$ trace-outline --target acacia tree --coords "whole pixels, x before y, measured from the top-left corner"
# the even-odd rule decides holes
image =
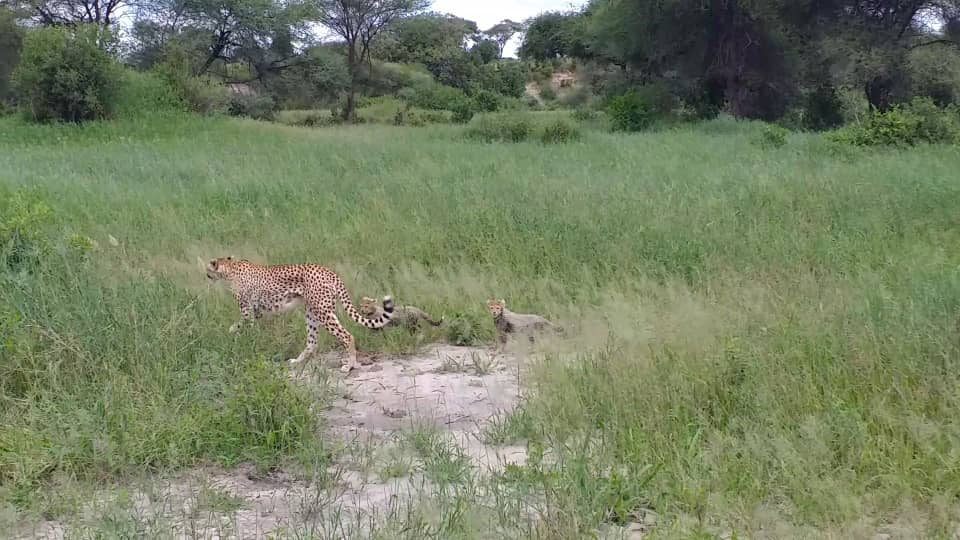
[[[490,37],[498,45],[498,58],[502,58],[505,46],[514,36],[524,30],[524,24],[506,19],[484,31],[484,34]]]
[[[318,22],[343,39],[346,43],[348,66],[351,80],[343,113],[344,119],[352,121],[355,117],[357,87],[360,82],[362,65],[365,60],[369,61],[370,46],[375,37],[390,23],[400,18],[416,14],[426,9],[430,4],[430,0],[317,0],[317,11]]]

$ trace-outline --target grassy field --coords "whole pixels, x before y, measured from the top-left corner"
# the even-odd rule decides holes
[[[815,135],[792,134],[783,148],[764,149],[752,142],[760,126],[723,121],[638,136],[590,131],[571,144],[483,144],[466,141],[457,126],[411,128],[374,125],[317,129],[172,114],[103,125],[35,127],[0,118],[0,221],[10,269],[0,273],[0,522],[69,512],[58,485],[85,486],[203,463],[322,464],[329,454],[310,409],[325,398],[287,383],[280,360],[297,355],[305,338],[299,313],[235,338],[225,332],[237,314],[228,292],[206,283],[201,261],[225,254],[272,262],[322,262],[341,273],[354,297],[390,294],[454,321],[428,337],[467,343],[492,342],[493,330],[483,304],[488,297],[503,297],[514,310],[541,312],[572,330],[576,347],[552,353],[536,367],[529,398],[493,434],[499,441],[525,440],[532,460],[484,483],[445,492],[459,509],[484,493],[497,495],[500,513],[448,512],[434,531],[436,537],[480,537],[495,529],[522,537],[567,538],[584,536],[604,522],[626,522],[642,508],[660,515],[659,536],[685,538],[734,532],[745,537],[871,537],[881,527],[905,537],[949,537],[960,522],[960,336],[956,322],[960,311],[960,151],[952,146],[839,152]],[[410,351],[413,340],[368,334],[354,327],[360,350]],[[537,501],[538,518],[521,526],[516,501]],[[336,346],[325,334],[321,348]]]

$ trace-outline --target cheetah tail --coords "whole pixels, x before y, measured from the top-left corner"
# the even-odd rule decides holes
[[[384,327],[391,321],[394,311],[394,304],[391,296],[385,296],[383,299],[383,308],[379,316],[375,318],[367,318],[360,314],[353,305],[348,293],[345,290],[341,293],[340,300],[349,317],[358,324],[370,329],[379,329]]]
[[[441,326],[445,317],[441,316],[442,317],[438,320],[434,320],[434,319],[430,317],[426,317],[427,322],[431,325],[437,327]]]

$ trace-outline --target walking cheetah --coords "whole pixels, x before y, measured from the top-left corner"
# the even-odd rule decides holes
[[[541,316],[534,314],[525,314],[515,313],[507,309],[504,299],[496,300],[490,299],[487,303],[487,308],[493,317],[497,333],[498,341],[497,352],[501,352],[507,341],[508,334],[519,332],[528,333],[529,339],[533,341],[533,333],[549,329],[557,333],[562,333],[563,329]]]
[[[415,306],[407,305],[395,305],[393,316],[387,326],[402,326],[411,330],[415,329],[419,326],[419,322],[422,320],[433,326],[440,326],[442,323],[442,318],[438,321],[433,319],[430,315]],[[359,312],[364,316],[370,318],[376,318],[381,315],[382,309],[374,298],[363,297],[359,306]]]
[[[266,314],[287,312],[302,304],[306,304],[307,343],[305,349],[290,363],[299,363],[308,358],[316,350],[318,329],[321,325],[336,338],[346,350],[347,357],[340,370],[345,373],[359,366],[354,338],[339,322],[335,311],[337,299],[341,302],[350,318],[364,327],[374,329],[381,328],[391,321],[393,313],[393,302],[389,296],[384,297],[382,314],[372,319],[361,316],[354,307],[348,292],[339,276],[328,268],[317,264],[261,265],[245,260],[235,260],[231,257],[210,260],[206,270],[207,277],[212,280],[224,280],[229,282],[241,312],[241,320],[229,327],[231,333],[237,332],[246,323],[250,323]]]

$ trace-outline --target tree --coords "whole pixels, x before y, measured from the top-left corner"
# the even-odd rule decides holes
[[[400,18],[415,14],[427,8],[430,4],[429,0],[317,0],[318,22],[345,40],[347,48],[347,61],[351,82],[347,94],[347,100],[343,112],[344,119],[351,120],[355,119],[356,95],[360,81],[363,62],[368,59],[371,43],[387,25]]]
[[[3,102],[8,96],[8,80],[19,62],[23,38],[23,31],[17,23],[15,13],[0,9],[0,109],[2,109]]]
[[[490,39],[481,39],[472,46],[470,50],[471,54],[476,57],[480,64],[487,64],[501,57],[500,56],[498,43]]]
[[[502,58],[505,46],[515,35],[523,31],[524,27],[522,23],[515,22],[509,19],[505,19],[488,29],[484,31],[484,34],[490,37],[498,46],[497,58]]]
[[[120,15],[130,8],[134,8],[133,0],[0,0],[0,7],[28,14],[35,24],[46,26],[66,26],[89,25],[97,28],[97,43],[100,48],[106,48],[108,44],[107,38],[113,25],[117,23]]]
[[[26,34],[20,63],[14,72],[12,81],[28,113],[37,121],[61,120],[73,122],[80,122],[108,117],[112,111],[117,91],[121,83],[121,74],[114,60],[100,48],[98,41],[102,39],[99,27],[92,25],[73,27],[52,27],[36,29]]]
[[[543,60],[549,60],[559,57],[587,57],[587,50],[583,39],[585,16],[580,13],[547,12],[531,19],[527,23],[523,42],[520,47],[519,54],[522,59]]]

